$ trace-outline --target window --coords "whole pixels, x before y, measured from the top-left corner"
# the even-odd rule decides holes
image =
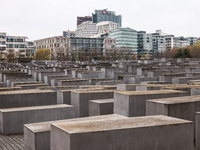
[[[9,37],[7,37],[7,42],[13,42],[13,38]]]
[[[21,39],[14,39],[15,42],[23,42],[25,40]]]
[[[5,45],[5,41],[0,41],[0,45]]]

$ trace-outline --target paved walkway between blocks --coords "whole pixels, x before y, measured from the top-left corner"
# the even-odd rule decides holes
[[[0,150],[23,150],[24,146],[24,139],[23,134],[13,135],[8,135],[10,136],[5,135],[1,135],[0,133]]]

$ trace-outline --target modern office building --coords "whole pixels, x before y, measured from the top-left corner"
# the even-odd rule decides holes
[[[86,21],[88,22],[83,22],[83,23],[77,26],[76,32],[75,36],[76,34],[76,37],[80,37],[91,38],[89,37],[93,36],[97,34],[96,26],[96,23],[90,22],[92,21]]]
[[[75,37],[75,31],[71,31],[67,30],[69,31],[63,31],[63,37]]]
[[[35,49],[36,53],[40,48],[49,49],[51,53],[51,56],[53,56],[57,57],[63,55],[70,54],[70,52],[74,51],[85,50],[83,51],[88,51],[93,49],[97,49],[103,51],[103,39],[101,38],[93,38],[75,37],[71,37],[69,38],[61,36],[55,36],[57,37],[52,37],[38,40],[34,41]]]
[[[77,20],[77,26],[83,23],[84,22],[88,21],[92,21],[92,17],[91,16],[79,17],[78,15]]]
[[[111,21],[119,24],[120,28],[122,25],[122,16],[120,15],[115,15],[117,14],[113,11],[109,11],[106,9],[102,9],[104,10],[95,10],[95,12],[96,13],[92,14],[92,19],[93,23],[97,23],[107,21]]]
[[[95,50],[99,50],[103,51],[103,39],[101,38],[86,38],[80,37],[76,37],[74,38],[70,38],[70,51],[74,51],[81,50],[87,51],[95,49]]]
[[[138,42],[137,31],[130,28],[120,28],[115,30],[114,30],[109,33],[108,36],[111,39],[115,39],[116,41],[116,48],[123,50],[122,49],[130,50],[134,53],[132,54],[137,54],[138,44]]]
[[[151,54],[152,52],[153,47],[152,36],[151,34],[148,34],[144,31],[139,31],[138,34],[138,49],[137,53],[138,57],[148,54]]]
[[[167,35],[160,30],[155,31],[157,32],[150,34],[152,35],[153,49],[152,53],[158,53],[159,52],[160,53],[165,51],[166,49],[166,41],[165,36]]]
[[[106,33],[110,32],[111,31],[119,28],[119,24],[111,21],[103,21],[105,22],[100,22],[96,24],[97,33],[99,34]]]

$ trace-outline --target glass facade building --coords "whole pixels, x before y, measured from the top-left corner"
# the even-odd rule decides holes
[[[138,55],[139,57],[144,55],[148,53],[148,54],[152,53],[153,46],[152,39],[152,35],[150,34],[148,34],[144,31],[139,31],[138,34]]]
[[[70,38],[70,49],[71,51],[78,50],[83,50],[88,51],[92,49],[97,49],[103,51],[103,39],[101,38],[86,38],[76,37],[74,38]]]
[[[121,28],[114,30],[109,33],[108,36],[108,37],[112,39],[116,39],[116,48],[127,48],[133,51],[134,54],[137,54],[138,44],[138,42],[137,31],[130,28]]]
[[[108,11],[105,9],[103,10],[95,10],[95,12],[96,13],[92,14],[92,19],[93,23],[97,23],[105,21],[111,21],[119,24],[120,28],[122,25],[122,16],[120,15],[115,15],[117,14],[113,11]]]

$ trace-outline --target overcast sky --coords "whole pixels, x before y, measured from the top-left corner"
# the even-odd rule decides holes
[[[200,0],[97,0],[30,0],[0,0],[0,7],[1,12],[0,23],[0,32],[5,32],[9,35],[20,35],[29,37],[30,40],[34,40],[57,35],[62,35],[62,31],[70,29],[71,31],[76,29],[76,22],[77,16],[85,16],[90,14],[96,9],[103,9],[108,8],[108,10],[116,11],[116,13],[122,15],[122,27],[129,27],[139,31],[140,30],[146,31],[149,33],[154,32],[158,29],[162,29],[166,33],[173,34],[176,36],[193,36],[200,37],[200,17],[199,12]]]

